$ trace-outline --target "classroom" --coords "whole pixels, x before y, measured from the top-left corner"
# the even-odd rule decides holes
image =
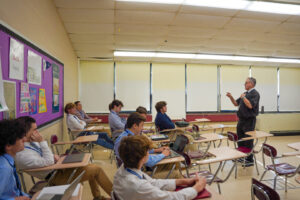
[[[0,0],[0,199],[32,200],[61,199],[92,200],[109,199],[118,200],[205,199],[209,200],[246,199],[298,200],[300,192],[300,10],[299,0]]]

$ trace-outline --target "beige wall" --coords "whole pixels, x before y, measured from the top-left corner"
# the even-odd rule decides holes
[[[291,130],[300,130],[300,113],[283,113],[277,114],[279,113],[275,113],[273,114],[261,114],[257,117],[257,121],[256,128],[259,130],[268,131],[266,132],[272,131]]]
[[[10,26],[13,30],[56,58],[64,64],[64,96],[65,102],[74,101],[78,96],[78,65],[76,56],[64,27],[57,12],[56,8],[52,0],[0,0],[0,20],[6,25]],[[42,130],[43,135],[48,139],[50,134],[57,133],[61,138],[65,126],[60,121],[56,124],[48,127]]]

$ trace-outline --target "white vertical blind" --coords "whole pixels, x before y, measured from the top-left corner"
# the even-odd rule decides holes
[[[277,68],[275,67],[258,67],[255,66],[251,67],[252,71],[252,75],[256,80],[256,90],[259,92],[260,96],[260,100],[259,104],[260,106],[259,110],[261,111],[261,107],[264,106],[264,111],[277,111]]]
[[[153,104],[152,109],[153,119],[155,119],[156,113],[155,104],[159,101],[166,101],[168,110],[167,113],[171,119],[178,119],[185,118],[185,64],[166,64],[152,63],[153,87]]]
[[[79,100],[83,103],[83,108],[86,112],[93,113],[105,113],[109,112],[108,105],[113,99],[113,76],[114,72],[113,67],[113,62],[88,61],[80,61],[79,86]]]
[[[138,62],[116,62],[116,98],[122,101],[124,105],[123,110],[126,111],[135,111],[138,106],[144,106],[149,112],[150,108],[150,63]]]
[[[187,65],[187,112],[208,111],[217,111],[217,73],[217,66],[215,65],[188,64]]]
[[[237,66],[229,65],[231,66],[226,65],[222,65],[220,70],[220,83],[221,103],[221,110],[237,110],[237,107],[233,106],[233,105],[230,100],[226,95],[227,92],[230,92],[234,98],[235,99],[239,98],[242,93],[246,91],[245,90],[244,84],[246,80],[249,76],[249,67],[247,66]]]
[[[298,68],[280,68],[280,93],[279,110],[282,111],[300,111],[300,100],[299,102],[300,96],[300,69]]]

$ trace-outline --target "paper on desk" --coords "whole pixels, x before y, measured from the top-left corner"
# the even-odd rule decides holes
[[[60,194],[64,194],[65,190],[70,186],[68,185],[62,185],[60,186],[44,187],[40,193],[37,198],[37,200],[41,200],[40,197],[44,196],[42,195],[47,195],[47,194],[51,195]],[[76,188],[73,193],[72,196],[78,196],[79,191],[80,187],[80,185],[79,183],[76,187]]]
[[[88,127],[87,130],[91,130],[95,128],[95,126],[90,126],[92,127]]]

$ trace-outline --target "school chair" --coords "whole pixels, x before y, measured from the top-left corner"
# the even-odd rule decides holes
[[[280,197],[276,191],[264,184],[257,180],[253,178],[252,177],[251,192],[251,200],[255,200],[255,196],[258,200],[280,200]]]
[[[294,176],[298,173],[300,172],[300,163],[298,167],[293,166],[287,163],[281,163],[277,160],[283,157],[277,155],[277,149],[272,146],[267,144],[263,144],[263,149],[262,153],[263,159],[263,165],[265,169],[260,179],[260,181],[263,181],[263,177],[264,177],[267,171],[271,171],[275,172],[274,183],[274,190],[276,190],[276,185],[277,177],[280,176],[284,176],[285,178],[285,192],[287,192],[287,178],[293,177]],[[267,165],[265,163],[265,156],[269,157],[271,159],[271,163],[273,164]]]

